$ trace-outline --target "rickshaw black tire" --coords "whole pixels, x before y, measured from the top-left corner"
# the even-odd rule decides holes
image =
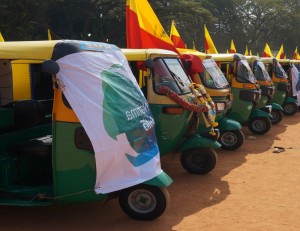
[[[285,115],[293,115],[298,111],[298,107],[296,103],[292,102],[288,102],[289,103],[285,103],[283,106],[284,111],[283,111]],[[288,107],[292,107],[294,109],[291,111],[287,110]]]
[[[169,203],[170,199],[169,194],[166,188],[162,187],[153,186],[153,185],[140,184],[135,186],[121,190],[119,196],[119,203],[121,208],[125,214],[134,219],[139,220],[153,220],[157,218],[163,214]],[[134,208],[132,201],[137,198],[135,194],[142,193],[145,195],[142,199],[148,198],[155,199],[151,202],[155,203],[155,207],[148,211],[137,211],[141,208]],[[139,201],[133,201],[139,203]]]
[[[193,149],[188,149],[182,152],[181,155],[180,161],[183,168],[190,173],[194,174],[203,175],[207,174],[208,173],[213,170],[216,164],[217,160],[217,154],[215,150],[211,148],[191,148]]]
[[[259,117],[257,118],[251,119],[248,123],[248,128],[252,133],[257,134],[264,134],[266,133],[271,129],[272,125],[272,124],[269,118],[263,117]],[[264,122],[265,124],[265,129],[261,130],[258,130],[252,127],[253,123],[257,120],[259,120]]]
[[[271,123],[273,124],[277,124],[281,122],[283,118],[283,112],[280,110],[272,110],[271,115],[277,114],[275,115],[275,119],[270,118]]]
[[[219,132],[221,133],[219,138],[218,141],[222,146],[220,147],[224,150],[235,150],[239,148],[243,145],[245,138],[243,132],[240,130],[225,130],[227,131],[223,131]],[[226,134],[228,135],[227,133],[231,133],[229,135],[236,136],[234,137],[236,141],[231,145],[226,144],[223,139]]]

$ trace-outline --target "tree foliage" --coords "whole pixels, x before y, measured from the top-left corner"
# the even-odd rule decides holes
[[[175,20],[176,27],[187,46],[191,47],[194,40],[198,50],[203,50],[204,39],[203,26],[206,25],[219,52],[225,52],[230,46],[230,39],[234,40],[238,52],[244,53],[246,44],[256,55],[256,51],[261,54],[266,42],[270,45],[271,49],[276,51],[283,43],[286,53],[290,56],[299,42],[300,33],[297,29],[300,21],[300,1],[295,0],[171,0],[148,0],[165,29],[169,33],[172,20]],[[126,47],[125,0],[118,1],[104,0],[50,0],[46,1],[22,0],[1,0],[0,9],[0,31],[6,41],[27,40],[47,40],[47,29],[51,29],[52,39],[77,39],[110,42],[122,47]]]

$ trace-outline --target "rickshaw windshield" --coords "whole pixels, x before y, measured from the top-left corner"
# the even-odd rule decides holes
[[[259,80],[266,81],[270,82],[271,80],[270,76],[267,71],[264,64],[260,61],[256,61],[254,64],[254,74],[256,79]]]
[[[275,65],[275,73],[276,77],[281,78],[287,79],[288,77],[286,73],[283,68],[279,62],[276,62]]]
[[[154,59],[154,65],[155,75],[154,82],[155,90],[158,94],[160,92],[159,87],[164,86],[169,87],[171,90],[180,95],[190,93],[191,91],[190,87],[191,81],[185,72],[180,62],[177,58],[158,58]]]
[[[256,82],[253,72],[252,72],[250,67],[247,61],[245,60],[239,60],[237,63],[237,73],[236,71],[237,78],[236,78],[238,82],[242,82],[243,83],[247,82],[254,83]]]
[[[229,84],[227,80],[222,72],[213,59],[205,59],[204,61],[203,59],[203,64],[205,71],[204,70],[204,75],[201,76],[202,80],[203,81],[205,86],[211,88],[215,88],[220,89],[225,88],[229,86]]]

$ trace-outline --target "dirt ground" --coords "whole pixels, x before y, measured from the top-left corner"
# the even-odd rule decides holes
[[[212,172],[204,176],[192,175],[185,172],[179,162],[177,156],[165,156],[162,160],[163,169],[173,178],[174,182],[168,189],[171,198],[170,205],[162,216],[154,221],[145,222],[129,219],[121,210],[116,199],[105,204],[101,202],[85,204],[59,205],[47,207],[28,208],[0,206],[0,231],[28,230],[32,231],[39,230],[73,230],[141,230],[145,231],[192,230],[220,230],[224,231],[241,230],[267,231],[272,230],[300,230],[300,116],[300,112],[293,116],[285,117],[279,125],[274,125],[269,133],[264,135],[256,135],[256,140],[248,138],[253,135],[247,129],[243,128],[246,139],[245,144],[237,151],[226,151],[218,150],[218,164]],[[285,151],[280,153],[273,153],[275,146],[285,147]]]

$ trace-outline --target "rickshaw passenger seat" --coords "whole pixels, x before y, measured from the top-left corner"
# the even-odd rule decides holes
[[[32,127],[37,125],[41,123],[45,117],[45,112],[42,111],[40,107],[38,102],[34,100],[21,100],[13,103],[13,107],[14,115],[15,125],[17,129],[23,129]]]
[[[52,148],[52,137],[50,134],[49,136],[41,137],[33,139],[23,142],[16,144],[12,147],[12,150],[18,155],[25,155],[38,157],[43,158],[51,158]]]

